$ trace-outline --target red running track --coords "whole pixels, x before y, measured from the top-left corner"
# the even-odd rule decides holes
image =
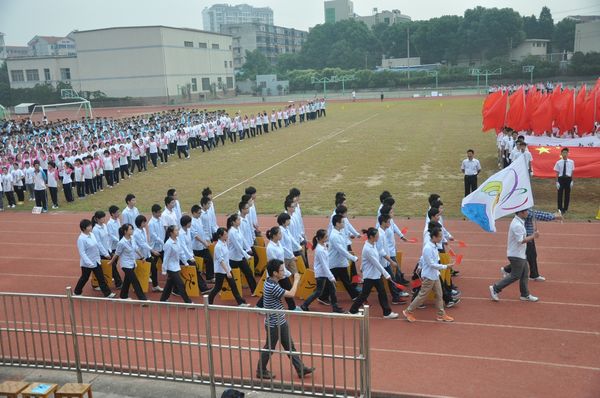
[[[600,223],[537,223],[542,236],[537,240],[540,272],[548,281],[530,283],[531,293],[540,297],[540,303],[519,302],[518,286],[514,285],[504,291],[498,304],[489,300],[488,286],[499,278],[499,266],[506,264],[505,249],[508,220],[501,220],[497,234],[484,233],[471,222],[447,219],[446,225],[456,238],[468,243],[466,248],[453,247],[456,252],[464,254],[460,277],[454,279],[462,293],[462,303],[447,311],[457,320],[452,325],[434,322],[435,310],[430,306],[417,312],[418,322],[410,324],[403,320],[384,320],[375,295],[371,296],[371,344],[372,384],[374,391],[396,395],[413,395],[418,394],[459,397],[480,397],[484,395],[499,397],[551,397],[558,396],[581,397],[598,397],[600,392],[600,248],[596,243],[600,232]],[[0,219],[0,291],[63,294],[66,286],[75,284],[79,274],[76,244],[79,219],[90,215],[53,213],[38,216],[22,213],[2,213]],[[407,244],[399,241],[397,247],[403,253],[402,269],[410,272],[420,254],[421,244]],[[422,238],[423,219],[412,220],[398,219],[397,225],[408,228],[408,237]],[[317,229],[326,227],[327,218],[323,217],[305,217],[308,236]],[[356,228],[368,227],[374,220],[367,218],[357,218],[351,221]],[[339,292],[340,303],[347,308],[351,305],[345,292]],[[261,217],[262,228],[266,229],[274,218],[270,215]],[[88,284],[83,295],[99,295]],[[354,251],[360,253],[362,244],[360,239],[354,242]],[[149,293],[151,300],[158,300],[158,293]],[[405,306],[394,306],[395,312],[400,312]],[[312,309],[319,310],[319,304],[314,304]]]

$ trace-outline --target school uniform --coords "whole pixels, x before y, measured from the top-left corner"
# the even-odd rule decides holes
[[[55,168],[54,170],[48,172],[47,176],[47,180],[48,188],[50,192],[51,199],[53,204],[53,208],[58,208],[58,172]]]
[[[229,255],[228,243],[221,240],[218,240],[215,246],[214,253],[215,281],[215,285],[209,295],[209,303],[212,304],[214,299],[221,289],[224,281],[226,280],[238,305],[246,303],[245,301],[240,295],[237,289],[237,286],[233,277],[227,277],[227,273],[231,272],[231,269]]]
[[[186,229],[181,228],[178,240],[184,257],[188,259],[183,264],[190,265],[195,264],[194,255],[192,244],[191,228]],[[202,293],[208,292],[209,290],[203,277],[196,266],[198,285],[201,292]]]
[[[481,166],[479,160],[475,159],[470,160],[467,158],[462,161],[461,168],[464,174],[464,181],[465,197],[477,189],[477,176],[481,170]]]
[[[119,229],[121,225],[119,219],[115,220],[111,218],[107,223],[106,227],[109,239],[109,248],[106,248],[113,254],[119,241]],[[122,279],[118,271],[116,263],[113,263],[112,270],[113,275],[113,279],[117,288],[119,288],[122,284]]]
[[[445,315],[443,293],[440,278],[440,270],[447,269],[447,266],[440,263],[439,251],[435,244],[429,239],[424,245],[419,263],[421,270],[421,286],[418,295],[410,304],[406,311],[410,313],[423,304],[430,292],[433,291],[435,295],[435,303],[438,315]]]
[[[80,265],[82,274],[77,283],[74,290],[74,295],[81,295],[83,288],[89,279],[91,273],[93,272],[97,279],[99,284],[99,286],[105,297],[109,297],[112,293],[108,287],[104,278],[104,276],[100,266],[100,255],[108,256],[108,254],[101,245],[99,245],[93,233],[87,235],[82,232],[78,238],[77,242],[77,246],[80,258]]]
[[[205,273],[207,280],[212,280],[214,277],[214,269],[213,260],[207,247],[200,241],[196,238],[200,238],[204,241],[211,242],[211,237],[204,225],[201,216],[197,217],[192,217],[191,235],[192,241],[192,248],[194,256],[203,258],[204,263]]]
[[[24,201],[24,174],[22,170],[18,168],[11,170],[11,173],[13,177],[14,187],[14,191],[16,194],[19,204],[22,204]]]
[[[254,292],[257,286],[254,276],[247,261],[250,257],[245,248],[244,240],[242,234],[238,228],[231,227],[228,232],[228,239],[227,244],[229,251],[229,263],[232,269],[239,268],[240,270],[245,276],[248,282],[251,292]]]
[[[571,189],[573,181],[573,174],[575,167],[574,161],[571,159],[560,159],[555,163],[554,170],[557,174],[557,187],[558,191],[557,196],[557,208],[563,213],[567,212],[569,207]]]
[[[314,253],[314,261],[313,266],[317,285],[315,291],[306,299],[302,305],[302,309],[306,312],[309,308],[310,304],[322,294],[327,286],[329,295],[329,300],[335,312],[343,312],[337,303],[336,287],[335,282],[336,280],[329,267],[329,256],[327,247],[318,243]]]
[[[153,216],[148,223],[149,240],[149,244],[152,250],[161,253],[157,256],[152,254],[151,263],[151,274],[152,284],[155,289],[158,285],[158,274],[157,269],[158,259],[163,257],[163,249],[165,238],[165,229],[160,219]]]
[[[125,276],[121,290],[120,297],[122,299],[127,299],[128,297],[130,284],[132,286],[139,300],[147,300],[147,299],[135,274],[136,258],[139,258],[141,249],[135,243],[134,238],[128,239],[127,240],[124,236],[118,243],[116,248],[115,255],[119,257],[120,264]]]
[[[329,247],[328,256],[330,270],[337,280],[342,282],[345,288],[352,299],[358,296],[358,293],[356,289],[351,283],[350,279],[347,272],[348,260],[355,262],[359,259],[350,253],[347,249],[346,241],[341,232],[334,228],[333,227],[329,239]]]
[[[6,196],[8,203],[8,207],[15,207],[16,205],[14,193],[13,189],[13,184],[14,182],[12,174],[8,173],[2,175],[2,183],[4,195]]]
[[[171,237],[164,243],[164,254],[162,270],[162,274],[167,276],[167,281],[161,296],[160,301],[167,301],[174,288],[186,303],[193,303],[187,294],[182,278],[180,274],[181,269],[180,262],[185,263],[187,260],[179,245],[179,241],[174,241]]]
[[[162,225],[165,229],[170,226],[179,226],[179,221],[176,216],[176,214],[173,209],[169,210],[170,209],[165,208],[160,218]]]
[[[114,176],[114,165],[112,157],[110,155],[108,156],[104,156],[103,161],[104,165],[105,177],[107,184],[107,186],[111,187],[113,186]]]
[[[34,172],[33,178],[34,184],[34,193],[36,205],[38,207],[42,207],[42,212],[48,212],[47,205],[46,182],[46,177],[44,171],[40,169]]]
[[[363,288],[360,294],[353,303],[349,312],[355,314],[363,303],[367,300],[373,287],[375,287],[378,293],[378,299],[383,311],[384,316],[390,315],[392,311],[389,305],[385,289],[381,277],[389,280],[390,276],[380,261],[380,252],[375,245],[369,242],[365,242],[362,253]]]
[[[140,213],[137,207],[130,208],[127,206],[122,210],[121,217],[121,225],[128,224],[132,225],[135,231],[136,227],[135,220]]]

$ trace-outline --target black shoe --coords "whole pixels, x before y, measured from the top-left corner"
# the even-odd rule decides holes
[[[301,379],[302,378],[314,372],[315,370],[315,368],[313,367],[307,368],[309,367],[304,367],[299,373],[298,371],[298,375]]]
[[[333,312],[336,313],[345,313],[345,312],[342,307],[337,306],[333,308]]]
[[[318,298],[317,300],[320,304],[325,305],[331,305],[331,303],[328,299],[324,299]]]
[[[299,307],[303,310],[301,311],[308,312],[310,311],[309,308],[303,305],[302,305]]]
[[[460,273],[460,271],[454,270],[451,271],[451,276],[458,276]]]
[[[263,370],[265,371],[257,371],[256,374],[256,378],[261,379],[274,379],[275,377],[275,375],[269,371],[267,370]]]

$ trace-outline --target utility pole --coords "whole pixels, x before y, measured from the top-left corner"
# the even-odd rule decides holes
[[[408,89],[410,89],[410,29],[408,25],[407,28],[407,62],[408,70],[407,74],[408,80]]]

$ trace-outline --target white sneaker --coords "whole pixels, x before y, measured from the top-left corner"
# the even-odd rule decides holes
[[[539,299],[539,298],[530,294],[531,295],[529,295],[525,297],[520,297],[520,300],[523,301],[537,302]]]
[[[394,312],[392,312],[389,314],[384,316],[385,319],[397,319],[399,316],[399,314]]]
[[[251,305],[247,303],[242,303],[237,306],[241,307],[250,307]]]
[[[507,273],[504,269],[504,267],[500,267],[501,277],[503,279],[509,275],[509,273]]]
[[[154,287],[153,286],[151,290],[154,292],[162,292],[164,289],[162,287],[158,286]]]
[[[101,291],[101,288],[98,286],[93,289],[96,291]]]
[[[116,294],[115,293],[111,293],[106,297],[108,298],[112,298],[116,297]]]
[[[409,297],[410,295],[410,294],[404,291],[401,291],[399,294],[400,297]]]
[[[490,285],[489,287],[491,298],[494,301],[499,301],[499,298],[498,293],[495,292],[493,285]]]
[[[542,282],[546,280],[546,278],[542,276],[539,276],[535,278],[528,278],[531,280],[535,281]]]

